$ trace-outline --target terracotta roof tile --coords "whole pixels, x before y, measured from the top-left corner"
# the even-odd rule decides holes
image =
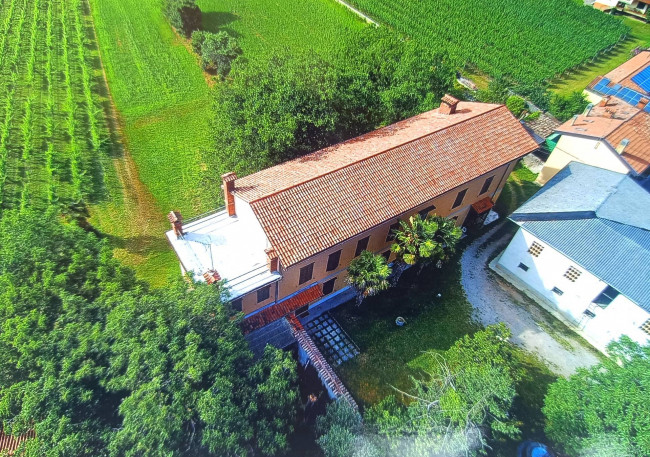
[[[641,111],[608,135],[606,139],[614,149],[617,147],[623,139],[628,139],[629,143],[621,155],[638,173],[643,173],[650,165],[650,114],[644,111]]]
[[[291,313],[299,308],[311,303],[323,296],[321,286],[315,283],[315,285],[284,300],[274,305],[268,307],[246,318],[242,324],[243,331],[247,334],[283,317]]]
[[[435,110],[336,146],[237,180],[235,191],[249,201],[271,244],[277,251],[284,266],[290,266],[401,214],[439,195],[537,149],[537,144],[505,106],[460,102],[458,114],[443,116]]]

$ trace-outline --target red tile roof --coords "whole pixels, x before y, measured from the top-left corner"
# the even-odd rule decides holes
[[[650,114],[644,111],[641,111],[630,119],[626,121],[619,127],[609,134],[606,139],[615,150],[624,138],[630,141],[621,155],[630,165],[633,169],[639,173],[643,173],[650,165]]]
[[[313,302],[323,296],[321,286],[316,284],[310,288],[298,293],[283,301],[274,305],[268,307],[248,317],[243,321],[242,326],[244,333],[249,333],[263,327],[268,324],[287,315],[300,308]]]
[[[285,267],[290,266],[401,214],[439,195],[516,159],[536,149],[536,143],[511,113],[502,105],[460,102],[455,115],[443,115],[434,110],[340,144],[237,180],[234,191],[238,196],[248,201]]]

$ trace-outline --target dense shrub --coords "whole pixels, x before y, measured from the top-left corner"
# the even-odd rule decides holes
[[[511,96],[507,98],[506,105],[507,107],[517,118],[526,107],[526,104],[524,99],[518,96]]]
[[[241,54],[241,50],[238,45],[235,39],[224,31],[216,33],[196,30],[192,33],[191,37],[193,50],[201,56],[201,65],[204,70],[214,72],[223,77],[227,76],[231,69],[232,62]]]
[[[186,37],[190,37],[193,31],[198,30],[201,26],[201,12],[194,0],[165,0],[165,7],[164,11],[168,20],[173,27]]]
[[[561,121],[566,121],[574,115],[583,112],[588,104],[588,102],[583,94],[578,90],[567,96],[554,95],[551,99],[549,110],[555,117]]]

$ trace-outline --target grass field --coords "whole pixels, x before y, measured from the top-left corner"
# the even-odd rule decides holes
[[[198,66],[197,58],[188,49],[188,43],[173,32],[162,13],[162,3],[158,0],[89,0],[105,71],[117,114],[113,121],[123,140],[123,144],[117,144],[120,158],[115,164],[117,171],[106,178],[114,190],[111,199],[93,208],[91,222],[113,237],[117,256],[137,270],[140,276],[157,285],[164,284],[171,275],[178,275],[178,265],[175,256],[164,240],[163,233],[167,228],[165,213],[172,209],[179,210],[188,217],[218,206],[219,202],[204,198],[200,180],[200,151],[211,147],[210,123],[211,110],[210,81]],[[280,3],[265,0],[227,1],[204,0],[199,3],[204,13],[204,27],[213,30],[223,27],[238,37],[245,57],[249,59],[278,47],[328,49],[348,30],[362,26],[362,22],[332,1],[326,0],[284,0]]]
[[[552,79],[566,70],[594,57],[602,50],[618,42],[629,30],[621,22],[594,9],[581,6],[572,0],[523,0],[518,2],[486,0],[442,0],[435,2],[409,1],[397,3],[389,0],[353,0],[352,3],[375,19],[435,49],[446,50],[454,57],[460,66],[476,69],[491,76],[506,75],[518,81],[529,83]]]
[[[366,23],[347,9],[333,0],[308,0],[304,1],[290,0],[273,1],[267,0],[198,0],[198,4],[203,12],[203,27],[209,31],[225,30],[238,39],[246,57],[265,54],[278,47],[287,47],[293,49],[305,49],[312,48],[317,51],[325,53],[336,45],[348,31],[362,28]]]
[[[106,121],[97,92],[102,80],[97,71],[97,57],[88,20],[82,0],[8,0],[0,3],[0,208],[17,208],[29,206],[44,208],[51,205],[67,206],[81,200],[93,202],[107,198],[104,175],[110,164],[110,148],[106,145],[107,135]]]
[[[596,76],[603,75],[607,73],[620,65],[631,57],[630,52],[638,46],[643,47],[650,47],[650,24],[625,16],[617,17],[625,24],[630,27],[631,31],[626,41],[618,46],[609,53],[602,55],[594,61],[573,70],[567,75],[565,75],[551,84],[550,89],[555,92],[562,95],[567,95],[574,91],[582,91]]]

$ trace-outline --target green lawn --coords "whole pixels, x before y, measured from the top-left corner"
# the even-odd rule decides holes
[[[198,0],[198,4],[203,12],[203,27],[210,31],[225,30],[237,38],[246,58],[269,53],[275,48],[286,47],[290,49],[312,49],[325,53],[336,46],[348,31],[362,28],[366,23],[347,9],[333,0]]]
[[[608,54],[600,57],[593,62],[587,65],[578,67],[569,74],[554,82],[551,86],[551,90],[559,94],[565,95],[575,91],[582,91],[596,76],[603,75],[620,65],[631,57],[630,51],[638,46],[645,47],[650,46],[650,24],[625,16],[620,19],[632,29],[626,42],[620,45]]]
[[[508,216],[522,204],[536,193],[541,187],[534,182],[538,175],[532,172],[520,163],[515,168],[509,177],[495,206],[495,210],[504,217]]]

